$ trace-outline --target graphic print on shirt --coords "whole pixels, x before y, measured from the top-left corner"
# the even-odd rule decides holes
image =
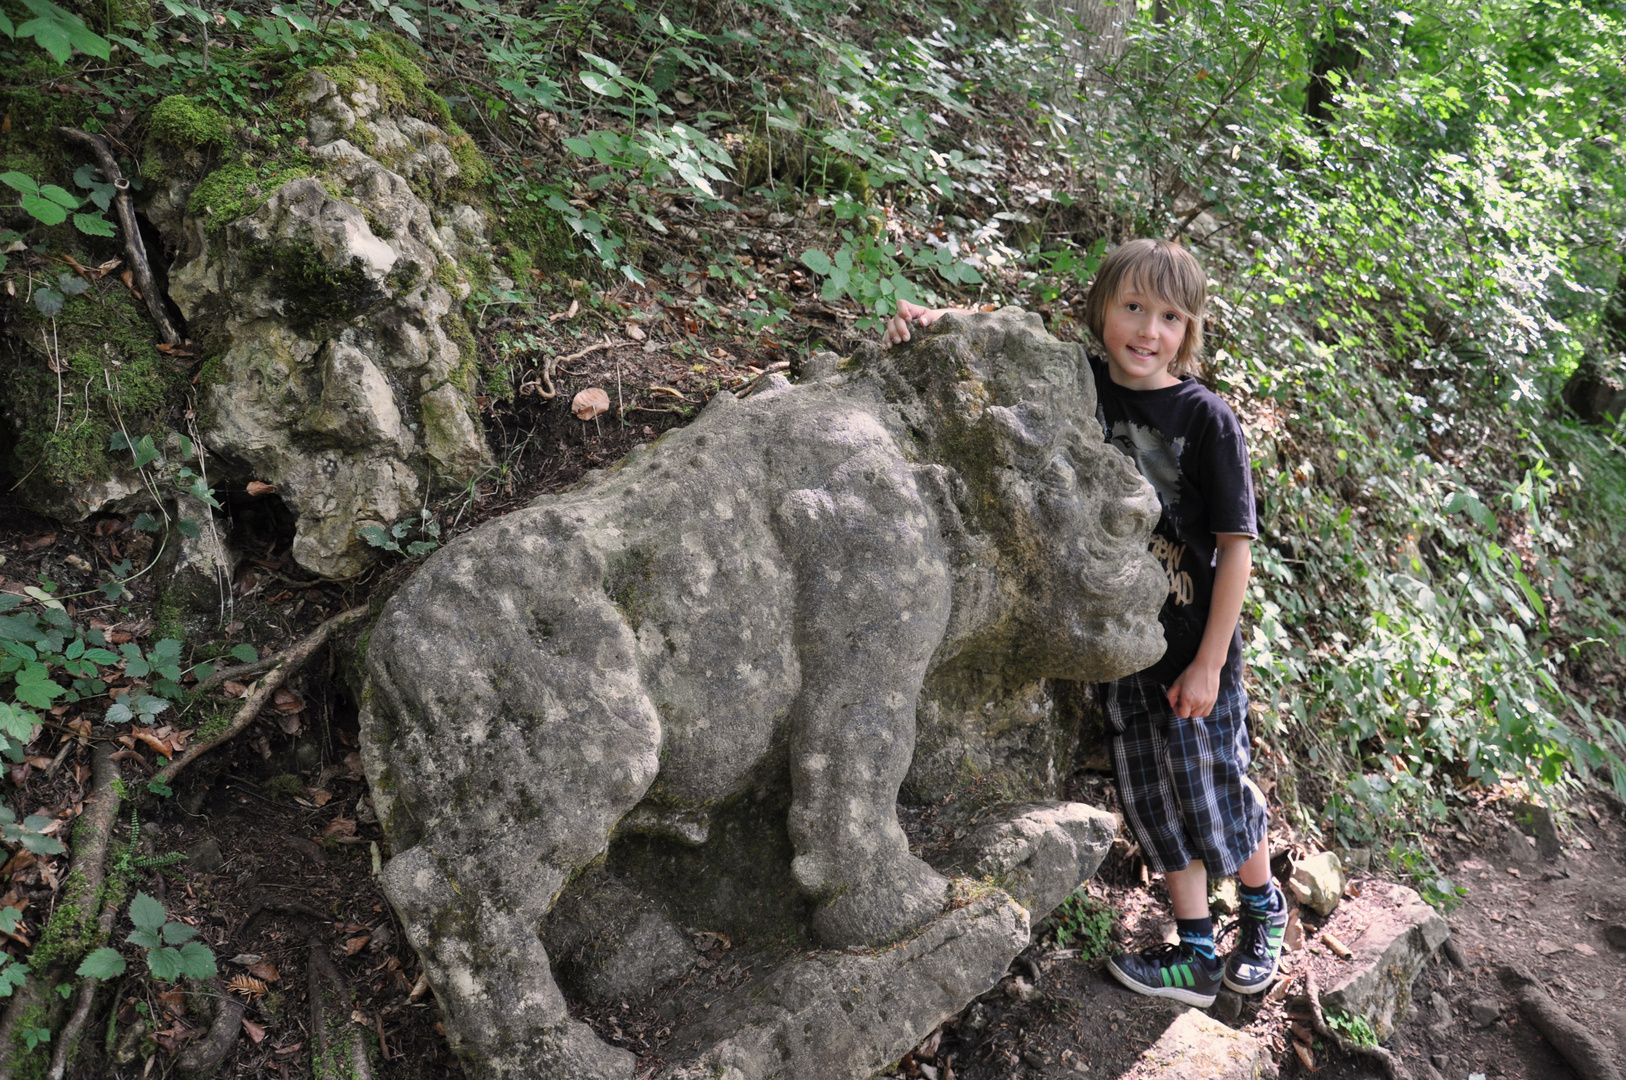
[[[1179,505],[1181,493],[1180,463],[1186,443],[1184,436],[1166,441],[1162,434],[1151,427],[1120,420],[1111,426],[1109,440],[1132,458],[1141,474],[1153,487],[1164,507],[1171,510]]]
[[[1173,543],[1162,535],[1154,534],[1150,546],[1151,553],[1162,564],[1169,586],[1169,593],[1175,606],[1189,606],[1194,601],[1194,585],[1191,573],[1180,568],[1189,545]]]

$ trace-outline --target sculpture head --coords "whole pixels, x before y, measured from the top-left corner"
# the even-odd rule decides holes
[[[977,595],[957,598],[955,623],[940,662],[954,655],[974,664],[979,653],[1031,676],[1101,681],[1144,669],[1160,657],[1164,647],[1157,615],[1167,590],[1166,578],[1146,548],[1160,511],[1155,494],[1125,457],[1103,441],[1095,414],[1095,392],[1082,347],[1053,338],[1034,314],[1008,309],[989,314],[949,314],[911,345],[867,357],[864,367],[899,411],[923,458],[950,470],[949,496],[964,525],[963,533],[944,524],[947,537],[961,546],[962,580]]]

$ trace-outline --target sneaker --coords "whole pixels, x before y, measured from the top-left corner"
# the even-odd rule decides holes
[[[1244,995],[1256,994],[1267,988],[1276,976],[1288,918],[1287,904],[1279,888],[1273,885],[1273,910],[1263,917],[1243,913],[1240,919],[1240,940],[1227,958],[1223,980],[1225,987]]]
[[[1213,1004],[1221,983],[1223,967],[1219,961],[1206,962],[1178,945],[1164,944],[1135,953],[1122,954],[1109,959],[1107,969],[1124,985],[1135,992],[1151,996],[1168,998],[1197,1007],[1205,1008]]]

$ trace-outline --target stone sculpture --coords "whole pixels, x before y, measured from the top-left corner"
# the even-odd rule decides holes
[[[911,761],[917,703],[925,676],[949,663],[1034,677],[1102,680],[1148,666],[1163,649],[1156,617],[1167,584],[1146,548],[1158,503],[1127,460],[1102,442],[1081,349],[1048,336],[1037,316],[1012,310],[944,318],[938,331],[906,349],[865,355],[795,386],[776,375],[743,401],[722,392],[695,421],[569,491],[489,523],[437,552],[385,607],[366,644],[361,753],[393,851],[383,882],[445,1012],[447,1033],[478,1077],[630,1078],[634,1059],[569,1017],[537,927],[572,877],[601,857],[614,836],[640,831],[704,845],[715,820],[764,774],[789,790],[790,875],[811,903],[811,930],[826,946],[879,946],[907,936],[943,912],[946,880],[910,852],[896,816],[897,792]]]

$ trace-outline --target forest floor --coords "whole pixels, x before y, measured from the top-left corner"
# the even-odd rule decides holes
[[[186,854],[179,864],[142,870],[132,886],[163,900],[171,918],[192,923],[249,1001],[244,1032],[221,1077],[309,1078],[311,1033],[305,973],[311,948],[326,949],[350,986],[357,1021],[377,1036],[382,1078],[460,1077],[419,969],[371,870],[385,840],[372,814],[356,753],[357,729],[340,665],[324,656],[289,683],[290,694],[248,731],[181,774],[172,797],[140,804],[141,854]],[[1417,1005],[1390,1043],[1419,1077],[1541,1079],[1573,1075],[1510,1006],[1495,977],[1500,963],[1522,963],[1589,1029],[1626,1039],[1626,1011],[1617,1008],[1626,973],[1604,933],[1626,918],[1619,807],[1598,797],[1574,801],[1564,821],[1563,850],[1547,861],[1519,839],[1494,791],[1480,806],[1478,829],[1443,838],[1445,864],[1468,893],[1449,918],[1467,968],[1432,963],[1413,990]],[[712,395],[741,387],[796,351],[763,339],[705,335],[685,312],[630,293],[588,313],[571,308],[537,327],[562,358],[552,371],[556,397],[541,396],[543,361],[515,372],[522,392],[512,402],[486,402],[497,466],[470,489],[437,507],[449,535],[560,489],[688,419]],[[1159,1036],[1175,1012],[1167,1004],[1127,993],[1106,977],[1099,958],[1082,961],[1041,939],[1002,982],[902,1062],[900,1075],[979,1080],[1023,1076],[1117,1077]],[[292,522],[276,503],[229,492],[233,544],[242,557],[225,634],[269,654],[284,649],[325,618],[399,585],[413,565],[400,560],[348,582],[309,581],[286,557]],[[67,591],[96,585],[95,567],[142,554],[149,541],[116,516],[63,526],[0,499],[0,591],[17,592],[45,577]],[[168,1076],[175,1056],[208,1027],[197,1000],[131,976],[121,984],[104,1052],[82,1056],[81,1080]],[[83,809],[90,758],[64,711],[10,771],[23,793],[21,811],[69,819]],[[1092,896],[1121,915],[1124,941],[1150,943],[1170,930],[1165,897],[1120,843],[1089,887]],[[1211,1014],[1264,1040],[1286,1078],[1304,1072],[1291,1044],[1298,989],[1290,960],[1287,991],[1221,1002]],[[65,865],[22,852],[0,868],[0,903],[24,906],[25,932],[43,927],[61,891]],[[74,616],[143,644],[158,638],[148,583],[137,582],[130,603],[80,607]],[[602,1032],[653,1056],[635,1006],[619,1019],[614,1008],[587,1017]],[[1074,778],[1074,797],[1111,809],[1115,798],[1107,775],[1084,770]],[[1316,1044],[1317,1076],[1355,1079],[1377,1073]],[[572,395],[591,386],[606,390],[612,412],[587,422],[570,414]],[[136,744],[122,755],[127,776],[137,778],[158,764]],[[838,344],[855,341],[847,322],[832,318],[817,334]],[[151,1041],[120,1038],[143,1013],[153,1018]],[[1278,851],[1306,851],[1278,826]],[[704,963],[733,972],[714,942]],[[1019,994],[1017,974],[1036,988]],[[197,717],[168,718],[181,729]]]

